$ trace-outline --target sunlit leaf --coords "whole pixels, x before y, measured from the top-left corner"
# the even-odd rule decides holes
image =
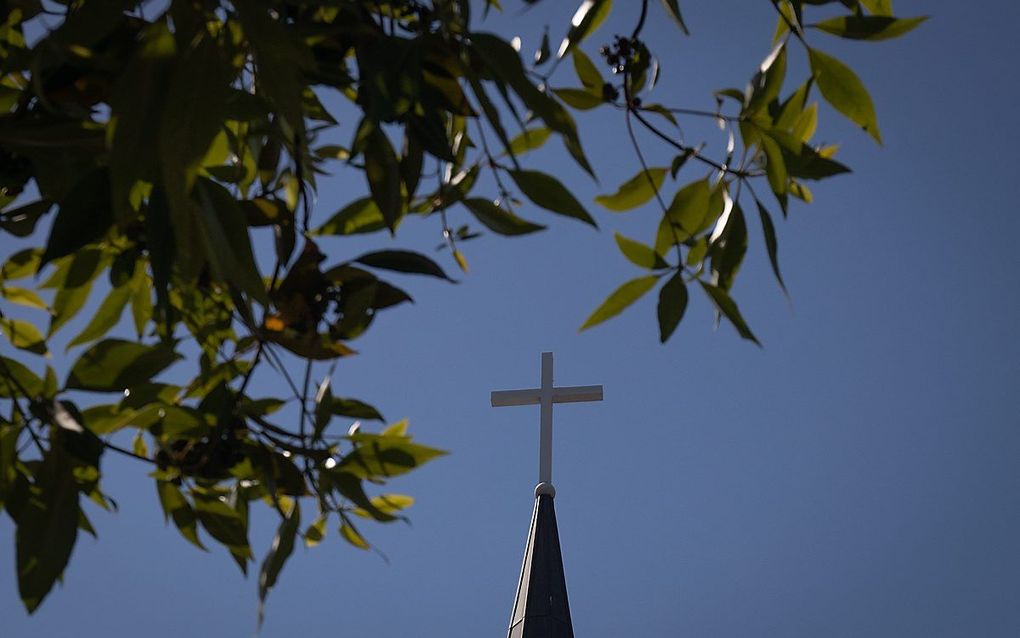
[[[570,52],[588,36],[595,31],[608,15],[612,6],[611,0],[584,0],[575,12],[571,20],[571,26],[566,36],[561,43],[556,56],[561,58]]]
[[[856,74],[847,66],[835,58],[816,49],[809,49],[809,57],[812,73],[824,98],[837,110],[870,134],[878,143],[882,142],[875,111],[870,95]]]
[[[629,261],[640,267],[648,269],[660,269],[669,267],[662,256],[655,252],[652,248],[634,240],[627,238],[619,233],[615,233],[614,237],[621,252]]]
[[[37,354],[44,355],[48,354],[48,348],[46,344],[44,335],[31,323],[25,320],[0,317],[0,328],[11,343],[16,348]]]
[[[659,277],[655,275],[650,275],[630,280],[622,285],[610,294],[602,304],[589,316],[579,330],[582,331],[599,324],[619,314],[639,299],[655,285]]]
[[[601,195],[596,197],[595,201],[607,208],[614,211],[626,211],[642,205],[652,199],[661,187],[668,169],[655,167],[646,171],[642,170],[638,174],[622,184],[616,192],[610,195]]]

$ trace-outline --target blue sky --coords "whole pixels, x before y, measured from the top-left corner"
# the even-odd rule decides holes
[[[618,284],[640,273],[615,252],[613,230],[648,241],[658,219],[652,207],[617,216],[590,205],[601,231],[528,210],[551,230],[516,241],[486,237],[462,245],[472,270],[457,287],[415,278],[402,279],[418,303],[386,312],[334,375],[334,393],[372,401],[392,420],[408,416],[417,439],[453,452],[390,487],[416,496],[411,525],[369,526],[363,530],[388,558],[352,549],[332,530],[321,547],[295,551],[268,603],[264,635],[478,636],[505,633],[522,556],[537,472],[538,409],[488,407],[489,391],[538,385],[540,351],[554,350],[558,384],[604,384],[605,402],[556,406],[554,481],[573,620],[577,636],[1015,636],[1020,634],[1020,383],[1020,270],[1015,108],[1019,95],[1011,68],[1020,57],[1014,30],[1020,14],[1014,3],[899,2],[896,13],[934,17],[901,41],[862,45],[812,33],[814,43],[857,68],[876,103],[886,146],[879,146],[824,107],[819,139],[842,142],[840,156],[855,172],[815,186],[813,206],[795,205],[780,229],[780,257],[792,300],[788,302],[773,281],[754,221],[751,250],[733,293],[765,348],[743,342],[727,324],[714,331],[710,306],[696,294],[684,322],[667,346],[658,343],[653,294],[605,325],[577,334],[584,317]],[[122,505],[119,514],[91,516],[101,539],[80,538],[64,582],[29,619],[16,598],[12,525],[0,521],[0,606],[4,636],[107,635],[253,635],[257,582],[243,579],[225,550],[197,551],[164,524],[147,467],[107,455],[105,487]],[[654,3],[648,41],[664,62],[659,101],[710,109],[712,89],[743,85],[768,48],[773,24],[766,2],[682,2],[693,38],[682,38]],[[535,167],[554,172],[588,202],[637,172],[618,112],[578,118],[601,185],[574,169],[554,143],[535,156]],[[440,240],[437,219],[406,224],[397,238],[323,240],[322,247],[340,259],[388,245],[429,250]],[[574,6],[550,1],[520,16],[517,2],[504,2],[509,10],[491,26],[502,33],[524,32],[527,51],[546,20],[559,35]],[[364,190],[359,177],[342,172],[319,192],[320,221]],[[586,48],[589,52],[634,21],[621,3]],[[252,544],[261,556],[276,526],[263,512],[253,518]],[[577,84],[566,64],[553,85]],[[653,163],[669,160],[647,141]],[[707,128],[701,134],[715,145],[725,140]],[[274,392],[267,378],[256,391]]]

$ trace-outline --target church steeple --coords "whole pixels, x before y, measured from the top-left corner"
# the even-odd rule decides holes
[[[554,497],[551,489],[544,491],[544,482],[536,490],[536,498],[516,597],[511,617],[508,638],[573,638],[571,619],[554,506]]]
[[[554,506],[555,490],[551,481],[552,453],[552,411],[554,403],[593,401],[601,401],[603,397],[603,386],[553,387],[553,354],[545,351],[542,355],[542,386],[535,389],[491,392],[492,407],[539,404],[541,408],[539,483],[535,490],[535,503],[517,592],[508,631],[508,638],[573,638],[565,578]]]

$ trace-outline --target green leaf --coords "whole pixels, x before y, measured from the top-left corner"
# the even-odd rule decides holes
[[[291,554],[293,550],[298,528],[300,524],[300,511],[299,502],[295,500],[289,515],[282,519],[276,535],[260,569],[259,580],[259,601],[258,618],[260,627],[263,619],[263,609],[268,590],[275,585],[280,571]]]
[[[149,346],[117,339],[106,339],[96,344],[84,352],[72,367],[67,383],[67,388],[100,392],[120,392],[150,379],[182,357],[169,346],[164,344]]]
[[[756,203],[760,217],[768,255],[772,270],[784,294],[788,294],[786,287],[781,274],[778,259],[778,248],[775,230],[770,214],[761,203],[756,199]]]
[[[14,280],[30,276],[34,274],[40,269],[43,250],[39,248],[26,248],[16,252],[9,257],[0,268],[0,279],[7,280]]]
[[[677,192],[667,210],[666,216],[671,224],[679,231],[680,239],[683,240],[696,234],[705,224],[705,219],[710,216],[710,205],[711,189],[707,179],[701,179],[688,184]]]
[[[760,66],[760,70],[752,83],[752,93],[746,112],[752,114],[757,114],[767,107],[779,96],[786,73],[787,51],[784,41],[777,44]]]
[[[547,127],[538,127],[531,129],[527,129],[515,137],[510,142],[509,146],[511,152],[515,155],[519,155],[531,150],[534,150],[543,146],[551,134],[551,130]]]
[[[232,550],[236,549],[251,554],[247,537],[247,525],[237,510],[227,504],[223,498],[193,492],[196,515],[203,528],[215,539]]]
[[[341,526],[339,530],[342,538],[355,547],[366,550],[370,549],[370,545],[368,543],[353,525],[346,521],[341,524]]]
[[[314,423],[313,438],[318,439],[328,425],[333,415],[333,399],[330,387],[330,378],[326,376],[319,387],[315,396]]]
[[[584,170],[594,176],[594,172],[584,154],[574,120],[561,105],[537,88],[530,80],[525,72],[518,53],[501,37],[484,33],[472,33],[471,38],[472,46],[485,62],[489,70],[511,86],[528,108],[544,121],[547,126],[561,135],[569,153]]]
[[[140,265],[136,272],[131,299],[132,317],[138,338],[140,339],[144,336],[145,328],[153,315],[152,284],[145,272],[144,266]]]
[[[215,273],[219,278],[230,283],[264,305],[269,305],[269,300],[265,284],[258,271],[252,250],[246,219],[236,200],[224,187],[204,178],[199,178],[195,185],[201,204],[198,219],[207,258]]]
[[[691,35],[684,21],[679,7],[678,0],[662,0],[662,3],[667,12],[670,16],[674,20],[685,35]]]
[[[782,152],[778,142],[766,133],[760,137],[760,144],[766,159],[766,174],[769,185],[775,195],[782,201],[787,191],[788,174]]]
[[[61,327],[78,313],[88,298],[94,279],[109,265],[109,256],[97,249],[88,248],[78,252],[60,265],[54,275],[41,286],[58,288],[52,306],[53,313],[47,335],[51,336]]]
[[[667,268],[668,266],[662,256],[655,252],[651,247],[626,237],[617,232],[614,236],[621,253],[630,261],[638,266],[649,270]]]
[[[43,392],[44,386],[43,380],[21,363],[12,359],[0,356],[0,398],[35,398]]]
[[[887,16],[891,16],[893,11],[892,0],[860,0],[860,4],[867,8],[873,15]]]
[[[579,110],[591,110],[601,105],[604,101],[601,95],[594,94],[586,90],[567,88],[556,88],[552,91],[568,105]]]
[[[118,323],[123,311],[134,292],[134,287],[131,282],[126,282],[110,291],[85,329],[68,343],[67,349],[85,343],[96,340],[103,336]]]
[[[13,303],[39,309],[47,309],[47,305],[45,301],[34,292],[30,290],[14,286],[2,286],[0,289],[0,296]]]
[[[574,14],[571,20],[571,26],[566,36],[561,43],[556,56],[560,59],[570,52],[588,36],[596,30],[609,14],[612,6],[611,0],[584,0]]]
[[[57,580],[64,572],[76,541],[79,518],[79,490],[73,471],[72,461],[59,445],[55,445],[45,455],[36,473],[33,497],[27,499],[18,514],[16,541],[18,587],[21,598],[29,613],[34,612]]]
[[[497,206],[489,200],[478,198],[469,198],[461,202],[481,223],[494,232],[501,235],[510,236],[521,235],[543,230],[545,226],[533,223],[518,217],[509,211]]]
[[[387,223],[376,203],[370,197],[356,200],[344,207],[318,228],[312,231],[311,235],[346,235],[370,233],[386,228]]]
[[[411,496],[400,494],[384,494],[372,498],[370,502],[377,510],[389,515],[393,515],[413,505],[415,499]],[[372,514],[368,511],[362,508],[353,508],[352,513],[363,518],[369,519],[373,518]]]
[[[859,78],[851,69],[835,58],[815,49],[809,49],[809,57],[812,73],[824,98],[837,110],[870,134],[878,143],[882,143],[875,110],[870,96]]]
[[[156,484],[160,502],[166,520],[172,519],[176,527],[184,538],[205,552],[206,548],[200,541],[197,530],[197,518],[193,509],[179,489],[170,481],[157,480]]]
[[[737,306],[726,291],[719,287],[699,280],[700,285],[712,301],[716,308],[737,330],[740,336],[753,342],[760,346],[761,344],[751,331],[739,311]]]
[[[668,169],[657,167],[643,170],[620,186],[615,194],[596,196],[595,201],[607,208],[614,211],[626,211],[642,205],[649,201],[661,187]]]
[[[110,197],[109,170],[104,168],[94,170],[80,179],[61,203],[50,233],[45,250],[41,258],[39,267],[55,259],[74,253],[79,249],[103,237],[114,221]]]
[[[236,6],[246,38],[254,51],[259,76],[258,89],[265,94],[291,127],[300,131],[303,127],[303,73],[316,69],[316,61],[296,31],[284,22],[284,18],[274,11],[270,12],[268,4],[260,2],[244,2]]]
[[[453,282],[445,273],[439,265],[429,258],[417,252],[401,250],[384,250],[364,254],[353,261],[372,267],[406,273],[427,275]]]
[[[374,480],[402,475],[445,453],[437,449],[410,442],[406,436],[358,434],[347,437],[356,443],[355,450],[344,457],[335,468],[340,473],[346,473],[361,479]],[[358,503],[364,507],[365,503]]]
[[[714,232],[711,253],[711,268],[718,286],[729,291],[746,254],[748,243],[746,223],[742,209],[738,202],[734,202],[725,220],[725,227]],[[720,219],[720,224],[724,221]]]
[[[340,416],[344,416],[359,419],[364,419],[384,421],[382,416],[377,409],[370,405],[355,399],[335,397],[333,397],[332,408],[332,414]]]
[[[526,170],[510,170],[510,175],[520,190],[535,204],[547,210],[583,221],[597,228],[595,221],[571,193],[555,177],[538,171]]]
[[[305,546],[309,548],[317,546],[323,539],[326,533],[328,520],[326,516],[320,516],[317,520],[308,527],[304,534]]]
[[[682,271],[677,271],[663,286],[660,290],[657,311],[661,343],[665,343],[673,333],[684,315],[688,301],[688,291],[682,275]]]
[[[48,349],[43,334],[30,322],[23,320],[0,317],[0,328],[11,343],[17,348],[41,355],[48,355]]]
[[[888,16],[877,16],[851,15],[834,17],[808,26],[815,28],[840,37],[850,39],[875,41],[896,38],[912,30],[927,20],[927,16],[901,19]]]
[[[605,301],[589,316],[579,330],[582,331],[599,324],[619,314],[649,291],[655,285],[659,277],[655,275],[650,275],[630,280],[622,285],[609,295]]]
[[[602,90],[604,81],[600,73],[589,57],[579,48],[574,48],[572,55],[573,65],[576,73],[579,79],[586,90],[597,95],[601,102]]]
[[[372,125],[363,153],[365,160],[365,175],[374,201],[391,231],[395,230],[403,213],[403,199],[399,160],[385,133],[378,126]]]

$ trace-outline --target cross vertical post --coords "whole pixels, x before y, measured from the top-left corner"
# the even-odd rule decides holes
[[[540,412],[539,488],[554,494],[552,487],[552,416],[554,403],[603,401],[603,386],[584,386],[554,387],[553,353],[543,351],[541,359],[541,387],[521,390],[495,391],[491,392],[491,406],[499,407],[540,404]]]

